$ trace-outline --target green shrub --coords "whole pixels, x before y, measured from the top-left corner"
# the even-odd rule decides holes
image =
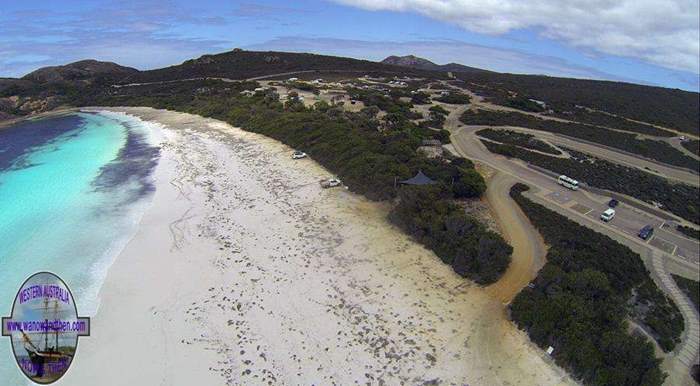
[[[524,197],[522,193],[529,189],[526,185],[516,184],[511,189],[511,196],[542,235],[548,245],[547,262],[538,275],[531,288],[526,288],[517,295],[510,307],[512,319],[542,348],[554,347],[553,358],[586,384],[603,385],[661,385],[665,377],[659,366],[662,361],[654,357],[654,346],[642,335],[628,334],[626,318],[630,318],[647,328],[666,352],[671,351],[679,341],[684,325],[682,317],[676,305],[656,287],[639,256],[623,245],[602,234],[580,225]]]

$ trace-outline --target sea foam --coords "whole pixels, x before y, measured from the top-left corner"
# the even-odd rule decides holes
[[[26,122],[0,130],[0,315],[9,315],[16,292],[24,280],[36,271],[51,271],[60,276],[71,288],[81,315],[93,316],[99,308],[99,290],[110,266],[138,229],[138,225],[153,196],[154,185],[152,173],[158,162],[159,127],[124,114],[105,112],[81,112],[67,115]],[[0,379],[9,380],[9,384],[22,384],[24,380],[14,362],[2,360],[0,364]],[[2,339],[0,343],[0,358],[12,358],[9,339]]]

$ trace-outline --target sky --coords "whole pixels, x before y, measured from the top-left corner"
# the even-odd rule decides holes
[[[71,0],[0,0],[0,77],[19,77],[42,66],[63,64],[88,58],[111,61],[140,69],[152,69],[180,63],[188,59],[235,48],[319,53],[381,61],[385,56],[414,54],[441,64],[452,62],[496,71],[624,81],[697,91],[700,87],[700,0],[317,0],[289,2],[278,0],[250,1],[196,0],[85,1]]]

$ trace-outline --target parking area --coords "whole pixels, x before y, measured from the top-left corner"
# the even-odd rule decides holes
[[[675,224],[670,224],[639,209],[625,204],[621,202],[615,209],[616,213],[614,218],[607,224],[630,236],[638,237],[639,230],[648,224],[654,228],[654,233],[647,243],[669,254],[674,255],[685,260],[696,263],[700,262],[700,246],[697,241],[689,239],[675,230]],[[608,207],[608,201],[598,202],[590,197],[594,197],[603,201],[600,197],[591,195],[580,191],[574,191],[558,186],[556,190],[545,195],[546,198],[596,221],[604,222],[599,217]]]
[[[585,206],[578,203],[576,203],[570,208],[581,214],[586,215],[588,214],[593,210],[589,207]]]
[[[675,252],[676,256],[683,258],[685,260],[695,263],[700,263],[700,257],[698,253],[693,251],[689,249],[678,247]]]
[[[550,193],[545,197],[556,202],[562,205],[569,203],[572,199],[572,194],[573,192],[567,189],[564,188],[557,190]]]
[[[659,237],[654,236],[649,240],[649,244],[650,244],[669,254],[673,254],[676,248],[677,247],[673,244]]]
[[[675,230],[675,224],[664,223],[657,232],[655,236],[664,240],[676,246],[675,255],[689,261],[697,263],[700,262],[700,245],[695,241],[691,239]]]

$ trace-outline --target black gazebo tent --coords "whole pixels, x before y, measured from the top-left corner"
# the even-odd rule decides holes
[[[428,177],[420,171],[415,175],[415,176],[409,179],[402,181],[400,181],[401,184],[410,185],[429,185],[436,184],[436,181],[433,180]]]

